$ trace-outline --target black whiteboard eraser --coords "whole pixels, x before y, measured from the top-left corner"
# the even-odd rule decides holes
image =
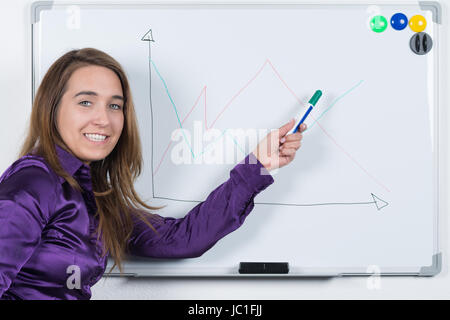
[[[285,274],[289,273],[289,264],[286,262],[240,262],[239,271],[240,274]]]

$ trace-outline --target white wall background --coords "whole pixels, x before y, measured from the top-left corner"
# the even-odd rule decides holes
[[[450,228],[448,213],[450,207],[449,186],[449,161],[448,150],[450,133],[449,126],[449,94],[445,91],[450,89],[449,84],[448,42],[449,38],[448,9],[450,5],[450,0],[442,0],[443,15],[441,30],[441,93],[440,128],[441,132],[440,149],[440,180],[440,245],[443,263],[441,273],[434,277],[426,278],[404,277],[385,277],[378,279],[371,277],[350,277],[326,279],[263,279],[173,278],[102,278],[92,289],[92,299],[446,299],[450,298],[450,279],[447,260],[449,254],[448,235]],[[33,0],[0,1],[0,33],[1,37],[0,52],[0,94],[2,98],[0,124],[0,174],[17,158],[19,147],[25,135],[27,122],[31,109],[31,40],[30,7]],[[77,0],[77,4],[93,1]],[[112,1],[95,1],[109,3]],[[398,0],[394,3],[406,2]],[[340,2],[335,0],[327,2]]]

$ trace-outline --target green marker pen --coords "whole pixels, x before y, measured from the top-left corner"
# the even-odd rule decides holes
[[[301,125],[312,110],[321,96],[322,95],[322,91],[321,90],[317,90],[309,101],[308,104],[309,104],[309,108],[308,109],[304,115],[300,120],[301,121],[296,121],[296,126],[295,124],[294,129],[292,129],[286,134],[296,133]]]

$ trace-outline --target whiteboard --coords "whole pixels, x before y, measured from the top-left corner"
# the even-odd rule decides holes
[[[438,244],[438,109],[438,67],[440,7],[438,2],[423,2],[379,4],[135,4],[90,4],[35,2],[32,7],[33,49],[33,87],[34,93],[49,66],[64,53],[75,48],[92,47],[105,51],[121,63],[129,77],[143,145],[145,167],[136,184],[137,191],[151,205],[167,205],[159,214],[172,217],[182,217],[229,177],[230,170],[252,150],[263,136],[254,134],[277,128],[302,111],[305,103],[318,88],[324,94],[307,120],[308,129],[294,161],[286,167],[271,172],[275,182],[255,197],[255,207],[241,227],[217,242],[215,246],[198,258],[184,259],[156,259],[129,257],[124,266],[126,275],[134,276],[281,276],[404,275],[430,276],[441,272],[441,256]],[[385,31],[378,33],[369,28],[371,17],[380,14],[388,19],[398,11],[409,17],[420,13],[427,21],[425,32],[434,40],[431,50],[423,56],[412,52],[410,44],[414,32],[408,27],[396,31],[389,25]],[[289,262],[289,274],[241,275],[238,271],[240,262]],[[173,157],[174,148],[189,150],[179,165]],[[221,153],[223,162],[215,161]]]

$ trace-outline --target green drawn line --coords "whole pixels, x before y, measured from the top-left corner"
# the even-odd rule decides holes
[[[179,127],[182,129],[182,125],[177,112],[177,109],[173,100],[169,92],[167,85],[165,81],[159,72],[158,68],[156,66],[153,61],[153,60],[150,59],[151,62],[158,76],[162,82],[165,88],[167,94],[170,100],[176,114],[177,119],[179,124]],[[195,158],[193,151],[191,147],[188,142],[183,130],[181,130],[181,131],[188,146],[191,152],[193,158]]]
[[[318,118],[316,118],[309,128],[310,129],[315,125],[318,120],[322,118],[325,114],[326,113],[341,99],[355,89],[364,81],[362,80],[361,80],[354,86],[348,90],[343,94],[334,100],[334,101],[327,109],[322,112]]]
[[[183,129],[182,124],[179,117],[176,106],[172,98],[166,83],[159,71],[154,62],[150,59],[151,62],[158,76],[162,82],[165,88],[165,90],[170,100],[177,117],[178,123],[180,128]],[[182,133],[186,143],[188,146],[194,159],[199,156],[206,152],[208,149],[209,145],[198,155],[194,155],[194,153],[190,144],[189,143],[187,138],[184,133],[184,130],[181,130]],[[211,145],[213,144],[220,138],[224,135],[227,129],[223,130],[221,135],[212,142],[210,144]]]
[[[151,62],[158,76],[162,82],[165,88],[165,90],[170,100],[176,115],[178,123],[180,128],[183,129],[177,110],[176,106],[172,98],[166,83],[159,71],[154,62],[150,59]],[[316,118],[309,128],[309,130],[315,125],[317,121],[323,117],[338,101],[355,89],[364,81],[362,79],[361,81],[334,100],[334,101],[327,109],[322,112],[318,118]],[[221,135],[208,145],[200,154],[196,156],[193,151],[189,143],[187,138],[184,133],[184,130],[181,130],[186,143],[188,146],[194,159],[199,156],[205,153],[210,147],[212,145],[218,140],[223,137],[228,129],[222,131]],[[227,133],[227,136],[232,139],[236,146],[240,149],[243,154],[245,154],[245,152],[239,144],[234,137]]]
[[[243,154],[245,155],[245,152],[238,143],[234,137],[229,134],[227,134],[234,142],[236,146],[240,149]]]
[[[207,151],[209,148],[210,150],[211,145],[212,145],[223,136],[228,129],[224,129],[226,130],[223,130],[221,135],[218,137],[205,148],[204,149],[199,155],[201,155]]]

